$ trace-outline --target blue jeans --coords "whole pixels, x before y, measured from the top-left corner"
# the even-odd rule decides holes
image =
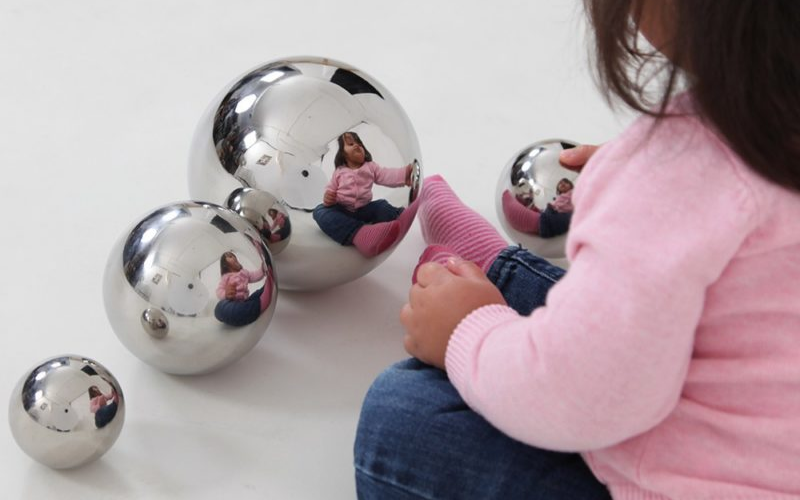
[[[261,287],[244,300],[234,300],[224,299],[218,302],[215,308],[214,313],[217,320],[225,324],[236,327],[246,325],[252,323],[257,320],[261,313],[261,296],[264,291],[264,287]]]
[[[549,204],[545,211],[541,214],[539,222],[539,235],[543,238],[549,238],[558,236],[568,233],[570,222],[571,222],[572,212],[558,212],[551,206]]]
[[[445,372],[414,359],[410,359],[392,366],[377,378],[367,393],[362,409],[355,442],[356,485],[359,499],[403,500],[486,499],[611,499],[608,490],[598,481],[578,454],[553,452],[528,446],[505,435],[468,407],[449,381]],[[497,257],[487,275],[500,289],[509,305],[525,316],[542,304],[550,287],[566,272],[519,247],[508,247]]]
[[[367,223],[387,222],[397,219],[404,208],[394,207],[384,199],[377,199],[354,211],[350,211],[338,204],[328,207],[321,204],[316,207],[313,212],[313,217],[322,231],[335,241],[343,245],[351,245],[352,241],[359,229]]]

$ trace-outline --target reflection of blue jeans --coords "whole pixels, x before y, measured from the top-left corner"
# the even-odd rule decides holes
[[[350,245],[358,230],[367,223],[374,223],[394,221],[404,209],[393,206],[383,199],[377,199],[360,208],[350,211],[338,204],[328,207],[321,204],[316,207],[313,212],[313,217],[322,231],[335,241],[343,245]]]
[[[116,414],[117,413],[118,405],[116,401],[102,407],[96,411],[95,416],[95,424],[98,429],[102,428],[112,421]]]
[[[232,326],[243,326],[254,322],[262,312],[260,300],[261,296],[264,291],[264,286],[256,291],[243,301],[226,299],[219,301],[215,307],[214,313],[217,320],[225,324]]]
[[[539,224],[539,235],[543,238],[555,237],[567,233],[571,222],[572,212],[559,212],[550,206],[549,204],[545,211],[540,215]]]
[[[355,443],[356,481],[359,499],[405,500],[416,499],[609,499],[609,491],[594,477],[579,454],[554,452],[531,447],[504,435],[466,405],[448,379],[446,373],[410,358],[391,367],[376,379],[366,396],[362,410]],[[487,276],[498,286],[509,305],[523,315],[542,305],[549,289],[565,272],[517,246],[503,250],[490,269]]]

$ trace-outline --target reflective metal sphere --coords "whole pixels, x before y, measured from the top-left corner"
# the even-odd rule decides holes
[[[58,469],[72,468],[94,461],[105,453],[115,442],[123,427],[125,411],[125,402],[120,385],[107,369],[95,361],[77,355],[64,355],[48,359],[38,364],[26,373],[16,385],[11,396],[8,415],[13,437],[22,450],[34,459],[47,466]]]
[[[279,201],[276,197],[265,191],[249,188],[240,188],[234,190],[225,201],[225,205],[252,224],[261,234],[262,238],[270,250],[271,254],[275,256],[285,249],[291,236],[291,221],[288,207]]]
[[[271,255],[260,234],[251,224],[231,210],[208,203],[184,202],[165,206],[150,213],[123,235],[113,248],[105,270],[103,291],[106,312],[115,334],[130,351],[145,362],[165,372],[175,374],[196,374],[209,372],[230,364],[248,352],[262,337],[273,315],[277,297],[276,277]]]
[[[410,186],[391,187],[375,184],[372,188],[372,200],[385,200],[393,207],[405,207],[416,198],[422,177],[418,142],[411,123],[396,99],[374,78],[346,64],[316,57],[297,57],[271,62],[251,70],[228,85],[213,101],[199,122],[191,148],[188,177],[191,197],[240,210],[229,202],[244,188],[263,191],[276,198],[287,211],[291,225],[291,239],[275,255],[276,265],[281,271],[281,288],[296,290],[322,289],[350,281],[366,274],[386,258],[405,232],[401,232],[388,249],[372,257],[364,257],[354,246],[342,245],[325,234],[312,215],[312,211],[322,203],[326,187],[334,172],[334,160],[339,150],[338,138],[347,132],[357,133],[375,163],[387,168],[404,168],[410,165],[412,170]],[[264,215],[246,216],[252,221]]]
[[[534,143],[517,152],[503,168],[497,185],[495,201],[498,218],[509,237],[544,258],[564,258],[566,237],[572,213],[570,200],[572,190],[578,178],[578,172],[565,168],[559,161],[560,151],[578,146],[575,142],[558,139],[551,139]]]

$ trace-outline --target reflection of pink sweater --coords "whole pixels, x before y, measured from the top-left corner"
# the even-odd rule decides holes
[[[272,224],[269,225],[271,231],[279,230],[284,226],[286,218],[282,213],[278,212],[276,216],[273,220]]]
[[[100,395],[95,397],[90,400],[90,412],[95,413],[106,405],[108,401],[117,401],[118,397],[116,393],[113,393],[109,395]]]
[[[771,184],[747,168],[701,121],[690,116],[668,120],[653,129],[651,118],[641,118],[618,139],[603,146],[584,169],[574,194],[575,208],[567,241],[568,274],[551,289],[545,305],[524,318],[506,306],[490,305],[470,313],[456,329],[446,351],[447,374],[467,403],[502,431],[523,442],[550,449],[579,451],[617,499],[705,498],[770,499],[800,498],[800,195]]]
[[[572,195],[573,189],[570,190],[557,196],[552,205],[555,211],[562,213],[566,213],[574,211],[574,208],[572,202]]]
[[[373,162],[366,162],[360,168],[354,169],[343,166],[336,168],[330,181],[326,187],[326,191],[334,191],[336,195],[336,203],[343,206],[349,210],[353,211],[366,205],[372,200],[372,184],[377,184],[390,187],[397,187],[405,185],[406,167],[394,168],[384,168]]]
[[[259,280],[264,277],[264,271],[250,271],[243,269],[237,272],[230,272],[223,275],[216,290],[217,297],[221,300],[226,298],[226,290],[229,285],[234,285],[236,293],[235,300],[244,300],[248,298],[249,294],[248,284]]]

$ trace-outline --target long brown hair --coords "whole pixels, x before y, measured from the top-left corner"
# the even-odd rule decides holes
[[[353,132],[345,132],[339,136],[337,140],[339,148],[335,156],[334,161],[335,169],[345,165],[346,165],[346,161],[344,149],[344,142],[345,136],[349,135],[355,142],[361,146],[364,151],[365,162],[369,162],[372,161],[372,156],[365,146],[357,133]]]
[[[221,276],[228,273],[233,271],[230,265],[227,261],[227,257],[232,257],[236,258],[236,255],[230,251],[226,251],[221,255],[220,260],[220,274]]]
[[[636,42],[642,3],[657,0],[583,0],[596,38],[596,68],[600,86],[610,103],[615,96],[632,108],[660,119],[669,116],[666,106],[684,78],[698,113],[718,131],[736,153],[753,169],[769,180],[800,192],[800,0],[678,0],[660,1],[663,17],[674,30],[666,44],[670,60]],[[653,81],[661,83],[661,94],[651,94]]]

